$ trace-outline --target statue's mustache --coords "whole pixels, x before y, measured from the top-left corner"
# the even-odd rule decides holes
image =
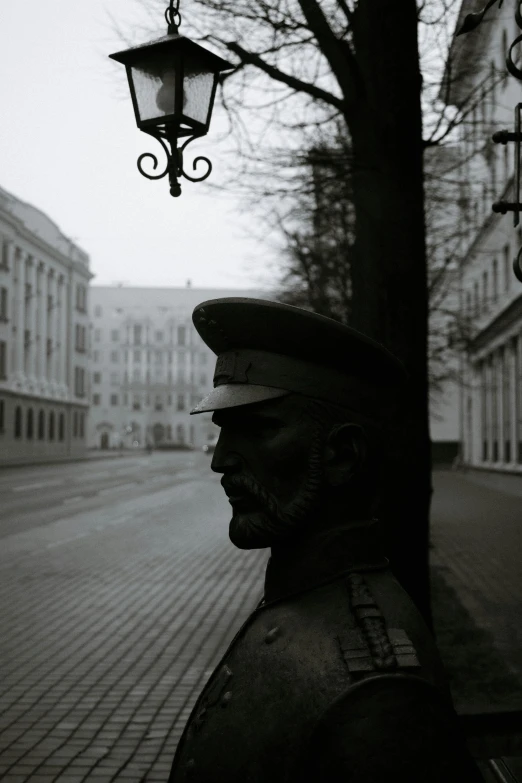
[[[232,496],[238,491],[249,496],[267,508],[270,513],[279,515],[280,510],[277,502],[273,496],[253,477],[244,475],[231,477],[225,476],[221,479],[221,483],[227,496]]]

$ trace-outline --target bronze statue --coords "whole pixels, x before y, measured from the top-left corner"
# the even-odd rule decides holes
[[[393,576],[379,543],[379,525],[374,516],[378,504],[380,477],[386,468],[383,446],[387,401],[407,380],[402,366],[385,348],[346,326],[297,308],[266,301],[233,298],[207,301],[195,309],[193,319],[200,335],[218,356],[213,390],[192,412],[214,411],[213,420],[222,428],[212,462],[231,504],[230,540],[243,549],[271,547],[263,599],[241,628],[198,699],[179,744],[169,782],[220,783],[345,783],[444,783],[482,780],[465,747],[434,641],[413,604]]]

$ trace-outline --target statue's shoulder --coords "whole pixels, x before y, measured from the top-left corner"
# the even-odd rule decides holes
[[[303,747],[303,752],[294,776],[297,781],[305,769],[310,780],[325,781],[340,779],[353,779],[360,783],[393,783],[419,783],[480,783],[482,778],[467,750],[457,717],[441,691],[426,680],[412,674],[394,673],[369,676],[350,686],[330,704],[317,720]]]

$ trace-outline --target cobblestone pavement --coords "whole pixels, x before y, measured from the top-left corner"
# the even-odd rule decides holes
[[[207,476],[208,465],[204,473],[177,475],[175,486],[111,505],[102,513],[96,508],[3,538],[0,556],[0,626],[3,630],[0,654],[4,666],[0,704],[0,779],[13,783],[79,783],[83,781],[166,782],[174,751],[192,705],[237,627],[260,596],[266,553],[243,553],[229,544],[227,533],[229,507],[215,476]]]
[[[444,577],[456,592],[460,600],[478,626],[490,632],[494,645],[511,671],[518,677],[522,687],[522,557],[522,477],[498,477],[469,473],[438,471],[433,476],[434,492],[432,506],[432,543],[431,562],[443,569]]]
[[[140,464],[126,461],[127,471],[107,474],[97,490],[97,473],[83,466],[67,467],[67,480],[60,482],[61,474],[20,474],[4,530],[0,529],[0,660],[3,664],[0,683],[0,779],[12,783],[70,783],[122,781],[129,783],[165,783],[178,739],[195,699],[236,630],[260,596],[266,553],[240,551],[229,544],[227,533],[229,506],[206,458],[192,457],[185,470],[175,456]],[[515,671],[520,672],[519,586],[520,504],[518,493],[480,486],[460,474],[439,471],[434,478],[432,562],[444,568],[446,577],[478,623],[491,631],[497,646]],[[47,487],[41,515],[34,507],[39,480],[54,482],[56,496]],[[18,501],[28,480],[27,504]]]

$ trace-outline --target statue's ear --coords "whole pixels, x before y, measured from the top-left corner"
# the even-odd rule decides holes
[[[363,428],[354,422],[335,426],[329,433],[324,450],[324,460],[325,478],[330,486],[335,487],[347,484],[356,476],[366,458],[367,450],[367,441]]]

